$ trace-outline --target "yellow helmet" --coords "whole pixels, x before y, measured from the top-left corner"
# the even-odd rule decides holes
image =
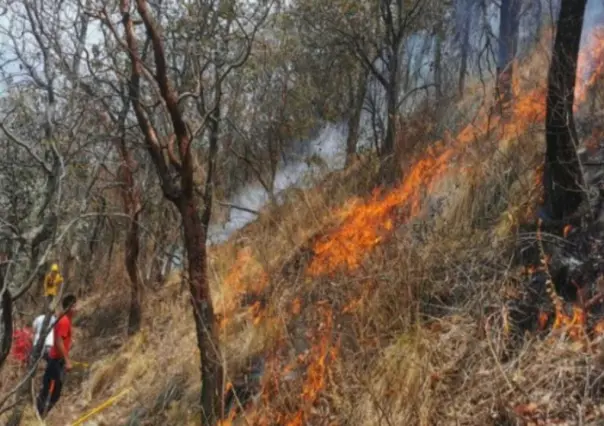
[[[52,264],[51,268],[51,272],[59,272],[59,268],[58,264],[54,263],[55,264]]]

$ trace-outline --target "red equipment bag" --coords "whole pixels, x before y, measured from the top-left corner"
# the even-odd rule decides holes
[[[29,327],[24,327],[13,332],[13,342],[11,350],[11,356],[18,361],[24,364],[26,364],[33,348],[33,330]]]

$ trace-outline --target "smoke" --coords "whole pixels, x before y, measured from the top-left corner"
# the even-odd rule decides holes
[[[283,201],[279,194],[292,187],[306,188],[311,186],[327,172],[343,168],[348,127],[345,122],[325,124],[316,138],[297,145],[304,147],[301,157],[280,165],[275,180],[275,194],[278,201]],[[372,141],[373,127],[371,110],[374,109],[379,121],[386,122],[386,98],[384,88],[370,75],[365,101],[365,106],[361,118],[358,147],[362,149],[369,147]],[[427,82],[431,76],[425,70],[430,66],[425,55],[433,55],[432,49],[418,49],[419,46],[430,46],[431,34],[423,32],[410,38],[401,53],[401,59],[405,62],[410,62],[416,70],[415,85]],[[256,219],[256,214],[232,208],[228,220],[225,224],[212,226],[209,231],[208,241],[210,245],[224,242],[235,232]],[[457,5],[457,10],[454,18],[458,26],[465,24],[468,12],[474,14],[471,24],[471,50],[475,52],[480,50],[484,41],[478,33],[485,30],[479,23],[481,11],[476,0],[460,0]],[[259,183],[249,183],[234,194],[229,201],[233,205],[257,211],[261,210],[270,199],[269,195]],[[593,28],[604,21],[604,7],[601,0],[589,0],[584,23],[583,44]],[[497,7],[487,8],[486,22],[494,34],[498,33],[499,19]],[[521,21],[521,38],[529,37],[534,23],[528,17]],[[557,11],[560,0],[540,0],[542,5],[542,12]],[[454,50],[455,41],[450,38],[445,41],[448,52]],[[320,158],[326,167],[321,167],[310,161],[313,156]],[[385,71],[383,64],[376,63],[377,71]],[[469,70],[470,75],[475,74],[477,70]]]
[[[345,123],[333,124],[329,123],[323,127],[316,138],[307,142],[306,157],[286,164],[282,164],[276,173],[274,186],[277,200],[281,200],[280,193],[290,188],[295,187],[303,188],[311,186],[319,178],[327,172],[343,168],[345,161],[345,148],[348,129]],[[225,224],[210,227],[208,238],[211,245],[226,241],[232,233],[240,229],[257,218],[255,214],[238,209],[231,208],[229,219]],[[250,183],[242,188],[230,199],[230,203],[234,205],[257,211],[263,208],[271,197],[259,183]],[[313,157],[320,161],[313,161]]]

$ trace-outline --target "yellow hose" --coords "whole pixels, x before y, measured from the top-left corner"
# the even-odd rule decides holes
[[[120,398],[129,392],[132,388],[127,388],[116,395],[110,398],[95,408],[84,415],[74,422],[71,426],[78,426],[82,424],[91,417],[108,407],[112,405]]]

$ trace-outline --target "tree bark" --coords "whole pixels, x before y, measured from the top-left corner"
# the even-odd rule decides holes
[[[131,297],[127,329],[129,335],[136,334],[140,329],[142,317],[142,288],[138,271],[138,260],[140,248],[139,239],[139,220],[140,212],[136,212],[131,217],[128,233],[126,240],[126,247],[125,264],[131,283]]]
[[[389,184],[395,181],[399,175],[396,169],[395,147],[397,130],[398,96],[400,87],[398,75],[399,67],[399,44],[395,43],[392,55],[389,59],[388,68],[389,77],[388,82],[385,88],[387,101],[387,120],[385,136],[380,154],[381,159],[380,172],[380,179],[384,184]]]
[[[1,300],[2,316],[1,315],[3,333],[1,342],[0,343],[0,368],[1,368],[9,354],[11,350],[13,329],[12,306],[12,299],[7,287],[3,292]],[[1,277],[0,278],[0,292],[4,286],[3,280],[4,274],[2,270],[4,268],[0,268]]]
[[[98,245],[98,241],[105,218],[103,216],[106,210],[106,201],[104,197],[100,197],[101,207],[99,212],[100,214],[97,218],[94,225],[93,232],[88,244],[87,251],[84,263],[85,272],[84,272],[82,280],[78,286],[78,297],[84,297],[87,288],[89,288],[93,278],[93,272],[94,270],[92,266],[96,255],[96,249]]]
[[[140,128],[145,138],[146,147],[153,161],[161,181],[164,196],[176,205],[182,218],[185,244],[188,263],[188,279],[195,324],[202,373],[201,408],[203,425],[214,426],[222,415],[222,383],[223,377],[218,332],[207,275],[207,259],[206,234],[211,215],[213,179],[217,150],[221,95],[220,86],[221,78],[216,78],[216,93],[213,107],[209,116],[209,145],[208,166],[203,200],[199,199],[194,179],[195,166],[191,150],[191,141],[187,127],[178,105],[178,94],[169,81],[163,42],[156,22],[150,12],[146,0],[136,0],[136,7],[152,45],[155,65],[155,80],[165,104],[174,132],[167,146],[177,146],[177,154],[169,147],[167,159],[158,135],[139,100],[142,62],[138,54],[138,45],[129,11],[129,0],[121,0],[120,8],[131,63],[130,98]],[[200,212],[200,200],[205,205]]]
[[[438,108],[440,102],[442,98],[443,89],[442,68],[442,46],[444,37],[443,30],[443,24],[440,20],[435,28],[434,41],[434,73],[435,95],[435,100]]]
[[[184,240],[187,256],[188,280],[200,357],[202,382],[201,401],[203,425],[215,425],[220,416],[221,411],[222,367],[218,345],[218,333],[212,303],[210,303],[209,284],[207,278],[207,260],[206,233],[202,223],[197,205],[199,200],[183,198],[178,206],[183,220]]]
[[[509,107],[513,97],[512,89],[513,73],[513,62],[517,54],[519,30],[519,20],[521,0],[502,0],[500,10],[500,24],[498,50],[497,71],[497,93],[501,116],[508,117]]]
[[[575,147],[576,133],[573,115],[574,94],[578,55],[586,5],[586,0],[562,0],[549,72],[546,106],[546,148],[544,182],[545,193],[544,198],[547,215],[553,220],[561,220],[576,211],[584,198],[582,190],[583,180]]]
[[[462,3],[465,6],[470,6],[467,10],[463,7],[461,13],[464,13],[464,21],[461,30],[460,51],[460,67],[458,85],[459,96],[463,96],[464,91],[468,65],[468,60],[470,48],[470,28],[472,21],[473,5],[473,1],[466,1]]]
[[[134,172],[136,165],[132,154],[126,145],[124,122],[129,108],[126,102],[119,125],[121,135],[116,138],[116,147],[121,159],[121,163],[118,169],[118,176],[120,180],[120,191],[122,198],[124,211],[129,218],[128,229],[125,244],[125,253],[124,264],[130,280],[131,288],[131,297],[127,330],[130,336],[136,333],[140,330],[142,315],[142,288],[138,268],[138,262],[140,250],[140,228],[139,221],[141,210],[141,194],[135,183]]]

